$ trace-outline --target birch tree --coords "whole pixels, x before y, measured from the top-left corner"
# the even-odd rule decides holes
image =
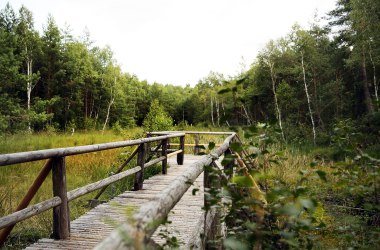
[[[306,72],[305,55],[307,53],[311,54],[313,49],[315,49],[312,36],[305,31],[296,26],[295,31],[292,35],[293,35],[293,43],[295,51],[299,56],[300,59],[302,80],[307,101],[308,108],[310,120],[311,120],[313,137],[313,143],[316,144],[316,139],[317,135],[316,132],[316,128],[313,113],[312,105],[308,87]]]
[[[19,44],[22,58],[24,62],[26,87],[27,99],[27,109],[30,114],[31,107],[31,94],[34,87],[39,77],[37,73],[33,73],[33,66],[34,58],[39,49],[39,45],[38,34],[34,29],[33,18],[32,14],[26,7],[22,6],[19,11],[19,19],[18,24],[16,29],[19,37]],[[31,122],[29,117],[28,124],[28,131],[31,132]]]
[[[276,115],[280,129],[283,141],[286,142],[285,138],[282,122],[281,110],[279,106],[277,93],[276,88],[277,83],[275,69],[275,59],[279,52],[273,40],[267,44],[266,49],[262,52],[261,56],[263,61],[268,67],[270,72],[270,76],[272,85],[272,89],[274,100],[275,105]]]

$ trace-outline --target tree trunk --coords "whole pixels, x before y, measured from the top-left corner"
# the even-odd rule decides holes
[[[32,61],[31,59],[27,59],[26,64],[27,62],[27,108],[28,112],[30,111],[31,107],[31,93],[33,88],[32,77]],[[31,122],[29,117],[28,120],[28,132],[30,133],[32,132],[31,127]]]
[[[377,110],[379,110],[379,104],[378,89],[378,85],[376,75],[376,66],[373,59],[372,55],[372,51],[370,46],[369,55],[371,62],[373,70],[373,79],[374,91],[375,95],[376,103]]]
[[[243,103],[242,106],[242,107],[244,111],[247,121],[248,126],[249,125],[252,125],[251,119]]]
[[[115,97],[115,95],[116,89],[115,92],[111,86],[111,97],[108,105],[106,118],[105,121],[104,125],[103,126],[102,132],[104,133],[106,127],[109,119],[110,110],[113,103],[114,103]],[[114,81],[115,89],[116,87],[116,76]]]
[[[211,113],[211,117],[212,125],[215,126],[214,122],[213,109],[213,99],[211,95],[210,97],[210,103]]]
[[[311,103],[310,98],[306,81],[306,76],[304,62],[304,55],[302,51],[301,53],[301,61],[303,74],[303,78],[305,90],[306,95],[308,104],[309,114],[310,112],[310,117],[312,125],[313,135],[313,140],[314,146],[316,143],[316,133],[314,120],[312,111],[311,107]]]
[[[365,51],[363,46],[362,55],[362,67],[363,81],[362,81],[364,93],[365,102],[367,110],[367,113],[371,114],[374,113],[374,109],[372,101],[370,94],[368,83],[368,79],[367,75],[366,64]]]
[[[217,120],[217,126],[220,127],[220,115],[219,106],[219,102],[217,98],[215,98],[216,106]]]
[[[274,96],[275,106],[277,115],[278,123],[279,121],[279,126],[280,128],[283,141],[286,142],[282,125],[282,122],[281,111],[279,107],[277,95],[276,91],[274,71],[274,63],[270,63],[272,62],[269,63],[272,83],[272,89]]]

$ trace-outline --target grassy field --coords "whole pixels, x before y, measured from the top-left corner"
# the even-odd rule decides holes
[[[370,211],[377,210],[356,208],[351,206],[350,200],[339,185],[345,172],[337,172],[337,167],[346,164],[350,164],[349,160],[337,161],[333,160],[331,148],[299,147],[286,146],[275,143],[268,147],[269,153],[260,156],[256,160],[261,162],[261,173],[256,176],[266,186],[274,188],[276,182],[284,183],[291,189],[300,185],[300,177],[308,177],[301,183],[308,188],[308,194],[318,200],[318,206],[314,214],[318,223],[324,223],[324,227],[310,233],[315,239],[315,249],[346,249],[356,244],[356,248],[369,249],[377,244],[376,235],[376,228],[380,221],[369,221],[380,217],[371,215]],[[5,153],[94,144],[115,141],[134,139],[144,137],[143,129],[138,128],[116,133],[114,131],[77,133],[73,135],[67,134],[24,134],[1,136],[0,153]],[[68,191],[106,177],[116,170],[130,154],[134,147],[125,148],[67,157],[67,175]],[[0,216],[12,213],[42,167],[45,161],[36,162],[0,167]],[[19,249],[41,237],[49,237],[52,226],[51,212],[46,212],[38,216],[33,217],[21,223],[17,224],[5,248],[10,249]],[[91,193],[70,203],[70,209],[71,221],[89,210],[88,200],[92,199],[96,193]],[[133,178],[129,177],[109,188],[100,198],[106,200],[131,187],[133,183]],[[33,204],[52,197],[52,187],[51,178],[49,176],[31,203]],[[219,145],[227,136],[218,136],[200,135],[200,142],[207,144],[212,141]],[[206,128],[186,127],[185,130],[210,131]],[[195,136],[186,136],[186,143],[190,144],[195,142]],[[317,170],[326,174],[326,181],[322,180],[316,173]],[[160,168],[152,168],[150,175],[157,173]],[[186,147],[186,153],[193,153],[193,147]],[[131,161],[129,167],[136,166],[135,161]],[[358,182],[359,187],[362,182]],[[172,143],[176,143],[175,139]],[[378,180],[377,176],[374,180]]]
[[[1,136],[0,151],[1,154],[63,147],[70,147],[141,138],[146,136],[141,128],[135,128],[130,130],[118,131],[105,131],[104,133],[97,131],[75,133],[74,135],[61,133],[48,133],[5,135]],[[73,156],[66,157],[67,179],[68,191],[102,179],[108,176],[117,169],[130,154],[135,147],[125,147],[127,148],[116,149]],[[0,169],[0,217],[12,213],[15,209],[22,198],[43,166],[45,161],[32,162],[2,167]],[[18,249],[41,237],[49,237],[52,227],[52,219],[51,212],[46,212],[17,224],[13,231],[5,248],[12,249]],[[70,202],[70,215],[72,220],[80,216],[88,210],[88,200],[92,199],[97,193],[95,192]],[[118,194],[123,191],[131,188],[133,184],[133,177],[128,177],[108,188],[99,199],[106,200]],[[52,185],[51,176],[48,177],[30,204],[38,203],[52,197]],[[222,143],[226,136],[220,136],[216,137],[205,135],[200,135],[200,142],[214,141],[216,143]],[[155,174],[160,170],[157,168],[149,168],[146,176]],[[186,143],[194,143],[196,137],[188,135]],[[208,130],[192,127],[187,127],[186,130]],[[186,153],[192,153],[194,148],[186,147]],[[133,167],[137,164],[132,160],[128,167]],[[179,143],[174,138],[171,143]]]
[[[57,133],[51,134],[46,133],[34,134],[22,134],[2,136],[0,146],[0,153],[6,153],[38,150],[52,148],[77,146],[140,138],[143,134],[142,129],[137,128],[115,134],[113,131],[106,131],[103,133],[96,131],[84,133],[68,134]],[[66,158],[67,171],[67,180],[68,190],[74,189],[107,177],[121,165],[122,160],[126,158],[134,148],[132,147],[110,150],[80,155],[72,156]],[[0,216],[6,215],[13,212],[46,161],[39,161],[2,167],[0,169]],[[36,238],[49,236],[52,226],[51,212],[46,212],[18,224],[13,231],[6,248],[19,248],[24,246],[28,241],[32,241]],[[88,210],[88,201],[94,197],[96,193],[92,193],[76,200],[70,203],[70,211],[71,219],[75,219]],[[52,197],[52,187],[51,176],[48,177],[30,204],[37,203]],[[127,178],[110,188],[102,195],[101,199],[106,199],[113,196],[121,191],[131,187],[133,182],[132,178]],[[131,161],[131,166],[136,163]]]

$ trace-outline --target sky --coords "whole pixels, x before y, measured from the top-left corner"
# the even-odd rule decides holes
[[[141,80],[146,80],[151,83],[156,82],[164,84],[184,85],[189,84],[193,86],[212,71],[220,73],[227,77],[236,75],[253,63],[257,54],[270,39],[277,39],[288,34],[295,23],[300,24],[303,28],[308,28],[316,13],[321,16],[334,8],[336,0],[8,0],[0,0],[0,6],[2,10],[8,1],[16,11],[23,5],[33,12],[35,24],[35,28],[41,32],[49,14],[53,16],[60,29],[69,24],[73,35],[77,37],[82,36],[87,28],[95,45],[102,47],[109,45],[114,53],[114,56],[124,72],[134,74]]]

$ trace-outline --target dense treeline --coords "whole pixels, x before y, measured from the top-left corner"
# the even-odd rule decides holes
[[[32,13],[24,6],[16,13],[9,4],[0,13],[0,123],[0,131],[11,132],[22,130],[36,131],[48,128],[64,130],[79,129],[102,129],[117,124],[123,127],[141,125],[153,101],[157,99],[177,124],[182,123],[215,126],[249,125],[259,121],[276,124],[282,139],[287,141],[299,138],[308,138],[315,143],[324,142],[337,121],[345,119],[359,119],[369,126],[376,125],[379,103],[378,95],[380,56],[380,2],[369,0],[339,0],[335,9],[328,14],[329,25],[323,28],[316,21],[307,30],[295,25],[287,36],[268,43],[247,71],[235,76],[226,77],[221,74],[212,72],[194,87],[176,87],[171,85],[149,84],[128,73],[122,72],[109,47],[100,48],[93,45],[87,32],[82,38],[73,38],[69,28],[59,29],[51,15],[41,35],[34,29]]]

